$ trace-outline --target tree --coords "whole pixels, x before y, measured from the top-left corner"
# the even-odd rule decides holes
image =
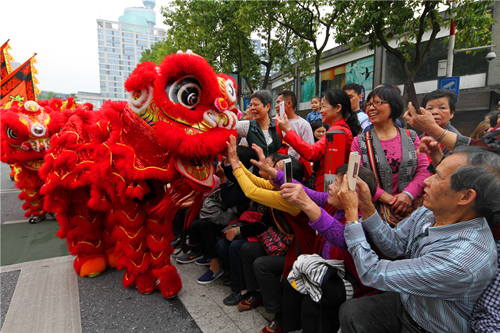
[[[67,97],[73,97],[75,102],[79,100],[79,99],[76,95],[76,93],[72,93]]]
[[[39,100],[43,100],[43,99],[49,100],[53,98],[56,98],[57,96],[57,94],[51,91],[50,91],[46,93],[45,99],[44,96],[41,94],[37,95],[37,99]]]
[[[457,47],[464,47],[480,46],[488,44],[490,37],[489,28],[494,21],[486,9],[493,1],[456,0],[457,7],[449,7],[450,1],[419,1],[415,0],[403,1],[375,1],[348,2],[338,2],[339,12],[336,39],[337,43],[349,45],[354,52],[362,45],[367,42],[369,48],[382,47],[397,58],[404,74],[404,100],[407,100],[407,87],[431,52],[437,35],[443,26],[449,26],[451,22],[449,18],[454,17],[457,30],[456,37]],[[439,13],[439,7],[448,6],[444,16]],[[430,33],[428,40],[424,44],[424,36],[426,32]],[[390,42],[397,42],[395,46]]]
[[[246,0],[241,8],[237,20],[240,22],[250,22],[252,31],[260,38],[262,42],[261,47],[262,51],[259,55],[260,59],[260,64],[265,67],[265,73],[262,80],[261,89],[267,89],[271,71],[274,70],[280,70],[286,75],[296,75],[295,63],[305,70],[309,70],[311,66],[308,58],[311,54],[312,47],[302,39],[296,38],[291,29],[280,24],[275,20],[275,16],[283,9],[279,1],[250,1]]]
[[[256,88],[260,75],[260,59],[254,52],[251,40],[251,27],[248,21],[238,21],[238,14],[241,8],[246,3],[237,1],[219,1],[215,0],[203,1],[190,0],[186,1],[174,0],[166,7],[162,7],[162,13],[165,18],[165,23],[170,27],[167,32],[168,38],[163,41],[155,43],[151,49],[144,52],[141,61],[150,60],[159,63],[167,55],[177,51],[190,49],[194,52],[204,57],[213,67],[217,71],[238,75],[238,86],[243,87],[242,83],[244,79],[251,92]]]
[[[280,9],[276,13],[275,18],[278,23],[292,31],[296,37],[311,44],[314,51],[315,85],[315,95],[319,95],[320,91],[320,71],[319,66],[321,61],[321,57],[331,35],[331,30],[335,23],[338,15],[338,9],[333,0],[310,0],[300,1],[296,0],[294,1],[280,1]],[[318,34],[324,31],[324,39],[320,41]]]

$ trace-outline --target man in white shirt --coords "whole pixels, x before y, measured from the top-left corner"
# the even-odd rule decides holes
[[[284,90],[279,93],[276,102],[276,110],[277,116],[281,116],[279,106],[280,102],[285,101],[285,112],[287,116],[290,123],[291,129],[295,131],[305,142],[311,145],[314,144],[314,138],[312,129],[310,124],[304,119],[296,114],[297,99],[293,91],[288,90]],[[289,147],[288,154],[298,160],[299,160],[300,156],[293,148]]]

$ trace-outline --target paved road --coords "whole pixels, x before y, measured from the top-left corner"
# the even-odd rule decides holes
[[[252,311],[241,313],[236,308],[223,305],[222,300],[230,293],[230,289],[218,281],[208,285],[198,285],[195,280],[203,274],[206,268],[192,264],[177,266],[183,282],[183,289],[177,298],[165,300],[158,291],[148,295],[141,295],[135,288],[125,289],[121,283],[123,272],[109,269],[96,278],[82,278],[76,275],[73,269],[73,259],[67,251],[65,242],[55,236],[58,226],[57,221],[45,221],[35,225],[28,224],[21,207],[22,203],[17,198],[19,192],[8,176],[9,167],[2,163],[0,177],[1,256],[0,279],[1,286],[0,325],[2,333],[47,332],[54,333],[89,332],[259,332],[269,321],[269,317],[264,312],[262,307]]]

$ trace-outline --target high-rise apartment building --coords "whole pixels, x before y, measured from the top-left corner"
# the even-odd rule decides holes
[[[128,96],[124,88],[124,82],[138,63],[144,50],[148,49],[151,45],[165,37],[166,31],[162,29],[154,28],[156,21],[156,14],[154,10],[156,4],[156,0],[143,0],[144,7],[127,7],[124,11],[124,15],[119,17],[118,22],[97,19],[98,42],[100,77],[100,91],[102,96],[110,99],[117,100],[126,99]]]

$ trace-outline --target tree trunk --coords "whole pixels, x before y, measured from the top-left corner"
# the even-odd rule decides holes
[[[316,96],[320,96],[320,74],[321,76],[320,68],[320,64],[321,56],[322,52],[321,51],[318,53],[316,53],[315,62],[315,94]]]

